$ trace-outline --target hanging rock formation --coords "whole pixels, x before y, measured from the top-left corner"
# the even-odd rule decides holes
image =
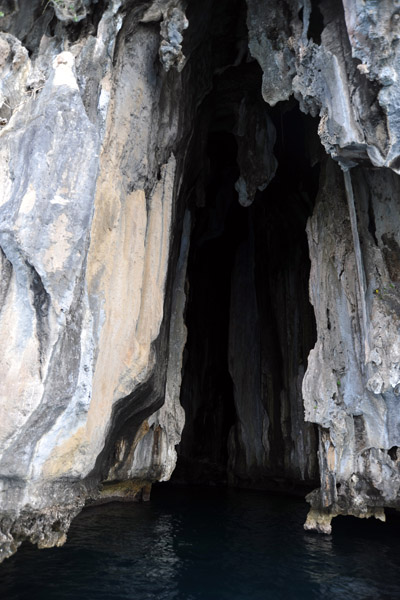
[[[63,544],[71,520],[87,502],[148,497],[151,483],[168,479],[176,467],[186,481],[207,466],[205,479],[268,488],[272,480],[311,485],[320,475],[320,488],[308,495],[312,507],[305,527],[329,532],[333,515],[384,516],[384,507],[400,507],[400,423],[397,406],[400,390],[399,297],[400,273],[399,139],[400,9],[395,1],[329,0],[204,0],[110,0],[30,1],[0,1],[0,337],[3,349],[0,361],[0,560],[12,554],[26,538],[42,547]],[[307,300],[308,282],[313,311]],[[311,266],[306,251],[306,228]]]

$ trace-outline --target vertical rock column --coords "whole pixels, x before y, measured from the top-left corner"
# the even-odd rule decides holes
[[[343,514],[384,519],[384,506],[398,507],[400,484],[397,451],[400,442],[399,433],[398,399],[400,375],[399,364],[399,312],[398,288],[400,275],[399,222],[400,216],[399,196],[400,182],[398,176],[388,170],[353,169],[350,173],[354,194],[361,253],[360,265],[366,282],[365,295],[359,282],[354,241],[341,169],[328,160],[316,208],[308,226],[308,234],[312,264],[310,280],[310,292],[316,315],[318,334],[317,344],[310,354],[309,365],[303,384],[306,419],[318,423],[320,430],[319,458],[320,462],[321,488],[308,496],[312,507],[305,527],[330,533],[332,516]]]

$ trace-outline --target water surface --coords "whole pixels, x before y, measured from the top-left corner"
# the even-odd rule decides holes
[[[88,509],[75,520],[70,530],[67,544],[60,549],[38,550],[29,545],[24,545],[17,554],[0,566],[0,599],[5,600],[271,600],[279,599],[394,600],[400,598],[400,521],[394,518],[386,525],[376,521],[361,521],[349,518],[336,519],[332,537],[305,532],[302,527],[307,511],[307,505],[300,500],[257,492],[213,489],[186,489],[159,486],[153,494],[152,502],[143,504],[114,504]]]

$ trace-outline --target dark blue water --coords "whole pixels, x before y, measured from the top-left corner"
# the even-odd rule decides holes
[[[332,537],[304,532],[302,527],[307,510],[306,504],[297,500],[255,492],[207,489],[159,488],[155,493],[151,502],[144,504],[115,504],[86,510],[73,522],[67,543],[63,548],[39,551],[29,545],[24,546],[17,554],[0,566],[0,599],[5,600],[124,600],[270,600],[277,599],[394,600],[400,598],[400,521],[395,519],[386,526],[380,522],[337,519]]]

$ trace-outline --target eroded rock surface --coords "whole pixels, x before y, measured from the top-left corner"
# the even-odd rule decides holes
[[[3,557],[13,551],[25,536],[38,541],[37,514],[43,527],[40,545],[59,543],[65,539],[65,529],[88,495],[99,495],[89,482],[107,478],[107,466],[96,462],[110,435],[119,426],[116,405],[122,398],[131,423],[130,444],[145,415],[161,405],[166,383],[165,361],[157,375],[157,352],[153,345],[161,332],[168,270],[176,243],[171,240],[171,222],[179,180],[174,150],[182,134],[181,109],[170,90],[165,94],[165,76],[155,60],[159,46],[158,27],[138,24],[145,7],[135,7],[123,14],[119,2],[114,2],[101,14],[92,14],[93,23],[84,24],[77,41],[68,41],[68,31],[54,20],[57,31],[50,39],[45,32],[30,59],[24,46],[10,33],[2,34],[3,106],[6,121],[1,132],[2,172],[2,208],[1,251],[3,271],[1,329],[8,341],[1,360],[2,399],[1,408],[1,509],[5,516]],[[171,344],[182,352],[176,336],[185,339],[178,326],[171,326]],[[31,88],[32,73],[41,69],[40,89]],[[147,384],[149,392],[135,402],[129,396]],[[183,82],[173,75],[168,84],[178,94]],[[177,434],[164,445],[163,456],[172,453]],[[168,332],[166,327],[160,351],[168,347]],[[121,41],[116,51],[116,37],[122,26]],[[182,299],[173,308],[183,314]],[[181,364],[170,349],[171,362]],[[173,397],[174,381],[166,387]],[[32,29],[25,36],[34,44]],[[7,16],[12,31],[13,13]],[[179,432],[183,418],[174,425]],[[22,517],[32,511],[31,521]],[[124,440],[113,442],[122,448]],[[69,503],[63,498],[68,489]],[[52,529],[53,521],[61,524]]]
[[[346,176],[355,191],[351,204],[346,199],[343,174],[330,160],[323,169],[317,203],[308,227],[311,262],[310,288],[318,332],[317,344],[311,353],[303,387],[306,420],[319,424],[319,457],[321,488],[309,496],[312,508],[305,527],[329,532],[331,517],[340,514],[384,518],[383,506],[398,507],[397,418],[394,408],[397,382],[399,325],[397,256],[398,182],[398,61],[398,7],[396,2],[331,2],[324,0],[320,2],[274,2],[248,2],[249,48],[264,70],[263,98],[272,105],[294,94],[302,111],[319,117],[318,133],[326,152],[346,170],[352,169]]]
[[[396,2],[269,0],[182,2],[178,0],[48,2],[0,2],[0,337],[3,349],[0,361],[0,559],[12,554],[26,537],[42,547],[63,543],[70,521],[87,501],[147,498],[152,482],[170,478],[185,421],[181,401],[185,404],[187,425],[179,456],[215,464],[215,472],[237,485],[265,485],[265,477],[310,483],[316,477],[315,423],[318,427],[321,488],[309,496],[312,507],[307,526],[327,531],[335,514],[383,517],[384,506],[398,507],[400,480],[398,397],[400,393],[399,296],[400,267],[399,212],[399,8]],[[184,310],[198,255],[205,272],[216,246],[230,268],[214,280],[223,287],[224,302],[213,317],[223,333],[198,344]],[[315,348],[313,318],[305,294],[309,265],[304,249],[305,221],[311,215],[307,228],[311,265],[310,288],[317,329]],[[341,168],[348,171],[354,199],[347,200]],[[231,153],[225,163],[211,150],[219,139],[219,153]],[[204,433],[213,437],[211,448],[197,443]],[[315,166],[322,165],[315,205]],[[311,116],[315,119],[322,148],[312,134]],[[297,106],[311,118],[299,117]]]
[[[398,272],[394,265],[398,259],[399,179],[393,172],[360,167],[351,171],[358,217],[357,221],[366,286],[365,294],[360,293],[361,287],[357,272],[353,238],[342,173],[333,163],[329,162],[314,214],[309,223],[308,232],[312,264],[310,281],[311,295],[319,328],[317,345],[310,354],[308,371],[303,383],[306,419],[320,424],[320,447],[321,491],[313,493],[310,498],[313,507],[322,513],[317,519],[313,511],[307,525],[330,531],[330,515],[347,514],[384,517],[383,506],[398,507],[399,483],[397,449],[399,442],[397,413],[399,337]]]

